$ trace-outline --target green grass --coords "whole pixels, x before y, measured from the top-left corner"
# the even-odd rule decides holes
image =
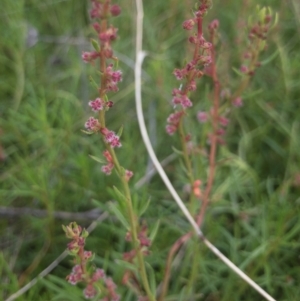
[[[86,136],[80,131],[88,115],[87,101],[95,95],[87,76],[94,71],[80,60],[81,51],[88,49],[88,38],[92,32],[88,24],[87,1],[25,0],[2,0],[0,17],[0,137],[3,150],[0,165],[0,206],[45,209],[49,215],[45,218],[26,216],[0,219],[0,280],[0,301],[18,290],[18,279],[37,257],[41,255],[40,263],[25,278],[28,282],[52,262],[65,248],[67,243],[60,225],[71,222],[55,220],[52,215],[53,211],[80,212],[96,208],[95,198],[103,206],[112,199],[111,188],[117,181],[115,176],[106,177],[88,154],[100,156],[103,149],[96,136]],[[300,185],[294,180],[300,173],[299,104],[300,90],[298,81],[300,74],[299,6],[295,0],[288,2],[270,0],[263,2],[279,12],[279,24],[270,36],[268,50],[263,54],[262,61],[277,53],[269,63],[259,69],[245,95],[245,105],[232,113],[226,140],[227,144],[221,147],[218,156],[219,162],[212,197],[203,230],[209,239],[236,264],[279,301],[296,301],[300,293],[299,283]],[[185,32],[181,28],[181,24],[190,14],[190,1],[171,0],[167,1],[145,1],[144,47],[149,53],[144,65],[144,82],[143,91],[144,111],[158,157],[162,159],[172,153],[172,145],[176,146],[178,142],[165,134],[165,120],[171,112],[170,99],[172,90],[177,84],[172,75],[173,68],[180,66],[188,54]],[[246,284],[236,276],[202,245],[195,247],[195,241],[190,241],[185,250],[181,263],[172,274],[168,300],[246,301],[263,299]],[[114,96],[115,106],[106,119],[114,131],[124,124],[123,147],[119,152],[121,162],[135,173],[133,183],[145,174],[149,160],[137,126],[134,99],[132,61],[134,57],[135,10],[133,2],[120,0],[123,12],[115,21],[120,37],[113,47],[120,53],[120,64],[124,77],[119,93]],[[148,261],[153,267],[159,283],[163,275],[166,256],[171,245],[179,236],[189,230],[189,226],[180,213],[157,174],[149,183],[135,192],[142,201],[151,198],[151,204],[144,217],[151,226],[159,219],[161,223],[159,233],[153,244]],[[237,23],[245,20],[260,1],[248,1],[248,8],[243,10],[242,1],[216,1],[206,21],[219,17],[224,48],[218,62],[224,73],[221,78],[233,85],[238,81],[230,67],[239,67],[240,52],[235,45],[235,38],[244,35]],[[98,226],[88,239],[88,249],[97,252],[96,264],[103,265],[118,284],[124,301],[137,299],[121,285],[123,269],[116,262],[128,248],[121,225],[110,219]],[[52,273],[17,300],[83,300],[81,290],[70,286],[64,279],[72,266],[67,258]],[[181,169],[180,160],[176,159],[166,169],[178,191],[183,195],[186,181]],[[196,247],[200,251],[195,284],[189,289],[189,273],[192,267],[190,258]],[[27,41],[29,28],[35,28],[39,34],[37,43],[28,47]],[[196,97],[201,100],[208,98],[209,82],[204,81]],[[191,115],[191,123],[195,132],[201,131],[195,117]],[[205,163],[198,162],[200,177],[205,177]],[[196,109],[205,109],[205,102],[195,104]],[[74,38],[86,44],[74,43]],[[88,226],[88,220],[82,224]]]

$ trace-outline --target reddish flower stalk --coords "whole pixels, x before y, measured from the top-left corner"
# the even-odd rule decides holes
[[[146,241],[150,245],[145,236],[141,234],[144,228],[140,229],[137,216],[134,211],[132,201],[130,189],[128,183],[133,175],[133,172],[122,167],[119,163],[115,149],[121,147],[120,136],[106,126],[105,113],[113,107],[113,102],[109,100],[109,92],[118,92],[118,84],[122,79],[122,72],[119,70],[115,70],[115,63],[119,60],[113,55],[112,43],[117,37],[117,33],[118,29],[108,23],[110,17],[118,16],[121,12],[120,6],[111,4],[111,0],[91,0],[92,4],[92,9],[90,13],[92,19],[97,19],[93,26],[98,36],[98,41],[92,40],[94,51],[90,52],[84,52],[81,57],[85,62],[90,63],[94,66],[97,60],[99,60],[100,75],[99,86],[92,78],[92,83],[97,87],[98,95],[94,100],[89,101],[89,105],[93,112],[97,113],[97,117],[90,117],[85,124],[87,131],[92,134],[95,133],[100,134],[105,145],[106,149],[103,153],[106,163],[101,169],[106,175],[110,175],[114,169],[115,170],[122,184],[122,200],[127,211],[124,213],[130,225],[130,232],[133,249],[130,255],[130,260],[138,265],[138,274],[136,279],[140,278],[144,292],[141,290],[142,295],[146,294],[150,301],[155,301],[155,298],[151,291],[145,266],[144,257],[146,254],[145,245]],[[96,158],[98,162],[102,160]]]
[[[234,106],[239,107],[243,105],[241,95],[248,85],[251,77],[254,73],[255,69],[259,67],[258,56],[263,49],[267,32],[270,28],[271,14],[271,10],[264,8],[257,13],[261,19],[251,27],[249,36],[250,40],[248,55],[244,58],[249,60],[248,64],[242,65],[241,71],[245,76],[235,93],[231,96],[222,96],[220,83],[217,72],[215,43],[216,35],[216,31],[219,25],[218,20],[212,21],[209,26],[210,37],[209,42],[205,41],[202,35],[202,16],[206,14],[201,14],[201,8],[206,7],[209,1],[204,0],[195,14],[196,18],[185,21],[183,25],[184,29],[189,30],[197,23],[197,34],[188,40],[196,45],[192,62],[199,58],[198,52],[207,48],[210,57],[202,61],[205,68],[204,73],[213,79],[213,106],[209,113],[203,112],[198,112],[198,119],[200,123],[204,123],[210,119],[212,127],[212,132],[209,136],[210,147],[209,156],[209,172],[204,193],[200,189],[201,180],[195,180],[192,172],[190,160],[186,150],[186,142],[187,142],[182,123],[183,117],[187,108],[192,106],[192,103],[188,97],[190,91],[196,90],[195,74],[194,72],[196,64],[188,63],[184,69],[175,69],[174,74],[178,80],[186,79],[183,90],[173,89],[173,101],[174,106],[181,105],[182,109],[172,114],[168,118],[167,132],[172,135],[179,129],[183,150],[183,154],[192,189],[192,196],[202,200],[201,208],[196,220],[199,227],[202,224],[209,201],[215,176],[217,145],[225,143],[222,137],[225,133],[225,128],[228,124],[229,120],[224,116],[220,116],[220,97],[230,99]],[[162,291],[159,300],[163,300],[167,292],[173,258],[178,249],[191,237],[193,233],[189,232],[177,240],[169,252],[162,287]],[[197,41],[203,41],[203,43],[197,43]]]
[[[216,163],[215,164],[218,139],[218,132],[220,119],[219,115],[220,89],[220,84],[217,73],[216,62],[216,54],[214,42],[215,38],[216,31],[219,25],[218,21],[214,19],[209,26],[210,33],[211,49],[211,58],[212,62],[210,66],[211,72],[211,76],[213,81],[214,87],[213,99],[212,120],[212,124],[213,132],[211,136],[210,142],[211,142],[210,148],[209,159],[209,173],[207,182],[203,197],[202,202],[201,208],[196,220],[198,225],[201,226],[208,203],[214,180]]]
[[[93,299],[97,295],[102,296],[105,300],[110,301],[120,301],[120,296],[115,292],[116,286],[110,277],[107,277],[104,270],[96,268],[90,264],[95,255],[90,251],[86,251],[84,247],[85,247],[85,241],[89,233],[74,222],[67,226],[63,226],[63,230],[65,231],[67,238],[71,239],[71,241],[68,245],[68,250],[73,257],[74,255],[74,266],[71,272],[66,278],[70,284],[75,285],[79,282],[84,283],[85,287],[83,291],[83,294],[86,299]]]
[[[191,138],[191,134],[186,134],[183,123],[184,116],[186,116],[186,110],[194,105],[190,99],[190,93],[197,89],[197,80],[204,75],[204,71],[211,63],[211,52],[212,44],[206,41],[203,35],[203,18],[207,13],[208,10],[211,6],[211,1],[201,0],[197,10],[194,14],[194,18],[187,20],[183,23],[183,28],[186,30],[191,30],[196,25],[196,32],[188,38],[188,42],[194,45],[193,59],[185,65],[183,69],[175,69],[173,73],[178,81],[179,80],[184,82],[183,86],[179,89],[175,88],[172,93],[173,97],[172,102],[174,106],[175,112],[170,115],[167,119],[167,123],[166,130],[168,134],[173,135],[178,129],[181,142],[183,157],[187,171],[187,175],[189,179],[190,185],[192,187],[195,181],[193,168],[187,144]],[[191,194],[190,207],[192,211],[194,207],[194,201],[195,199],[193,194]]]

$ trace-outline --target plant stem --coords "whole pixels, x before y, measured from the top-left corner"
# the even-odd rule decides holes
[[[220,84],[218,78],[216,67],[216,59],[214,41],[214,35],[212,32],[210,39],[212,43],[211,55],[212,61],[211,65],[212,77],[214,85],[214,94],[213,103],[212,118],[213,132],[211,138],[211,145],[209,157],[209,174],[207,183],[200,212],[197,218],[197,223],[200,227],[202,224],[207,206],[209,201],[209,197],[211,192],[214,180],[216,163],[215,164],[216,159],[217,143],[217,136],[219,113],[219,106],[220,88]]]

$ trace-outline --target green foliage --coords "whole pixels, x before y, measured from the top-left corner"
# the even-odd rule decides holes
[[[29,207],[46,210],[46,218],[30,216],[0,218],[0,279],[0,298],[4,300],[19,288],[18,279],[39,255],[43,255],[37,267],[25,277],[26,281],[33,278],[65,249],[67,241],[61,228],[61,222],[52,216],[55,211],[81,212],[95,208],[95,198],[104,210],[109,207],[120,221],[111,220],[99,225],[88,237],[88,249],[97,252],[96,264],[103,267],[117,282],[124,300],[136,299],[121,283],[125,267],[120,264],[123,253],[128,251],[129,245],[124,241],[126,222],[123,217],[127,208],[119,208],[119,192],[113,189],[117,178],[113,175],[107,177],[101,172],[102,148],[98,135],[85,135],[81,131],[88,116],[87,101],[95,96],[95,91],[88,82],[89,67],[80,60],[81,53],[88,45],[86,37],[92,32],[88,26],[87,1],[25,0],[2,0],[1,4],[0,33],[0,72],[2,76],[0,82],[0,198],[2,207]],[[227,144],[219,149],[217,170],[211,203],[202,230],[218,248],[278,300],[297,300],[300,293],[299,280],[300,224],[299,220],[300,192],[299,86],[300,68],[300,9],[296,0],[285,2],[268,0],[264,4],[279,12],[279,21],[268,42],[269,47],[262,58],[263,65],[257,72],[244,98],[244,106],[232,112],[226,138]],[[190,13],[190,1],[171,0],[167,1],[145,1],[145,50],[150,51],[144,66],[143,102],[150,134],[159,158],[163,159],[177,149],[177,140],[165,135],[165,121],[171,110],[170,102],[172,90],[177,84],[172,75],[173,69],[181,65],[189,50],[181,25]],[[171,275],[170,291],[167,300],[200,300],[245,301],[258,300],[257,293],[234,275],[202,245],[192,240],[183,249],[185,256],[178,254]],[[124,77],[120,90],[112,99],[115,107],[106,115],[111,129],[117,132],[123,124],[122,150],[118,151],[123,165],[134,172],[133,184],[147,172],[148,159],[137,125],[133,99],[134,15],[133,2],[119,0],[123,12],[116,20],[120,38],[115,45]],[[138,191],[133,201],[155,237],[148,260],[147,270],[153,289],[162,280],[167,255],[172,243],[190,229],[157,175],[148,183]],[[218,63],[223,71],[222,80],[235,84],[239,79],[233,70],[239,70],[242,52],[236,41],[244,41],[243,22],[261,1],[247,1],[216,0],[206,20],[220,18],[221,46]],[[72,267],[67,258],[61,265],[18,300],[83,300],[82,288],[69,285],[64,279]],[[186,175],[182,172],[181,161],[178,159],[165,167],[177,190],[185,198]],[[209,98],[210,83],[203,81],[194,106],[195,110],[205,110]],[[191,127],[200,141],[205,139],[206,129],[196,121],[196,114],[189,118]],[[207,162],[203,159],[195,162],[200,178],[205,179]],[[196,267],[190,259],[195,249],[199,254]],[[195,272],[193,285],[189,281],[193,267]],[[37,41],[32,36],[35,28],[38,33]],[[81,225],[88,226],[91,220],[86,220]],[[45,240],[50,244],[44,252]]]

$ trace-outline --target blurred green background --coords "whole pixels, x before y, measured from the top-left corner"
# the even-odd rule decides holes
[[[86,136],[80,131],[90,114],[87,104],[95,95],[87,76],[95,73],[94,69],[80,60],[81,52],[90,49],[89,38],[94,35],[89,24],[88,1],[64,0],[1,0],[0,29],[0,206],[14,208],[44,209],[45,217],[22,214],[10,216],[0,212],[0,300],[4,300],[44,269],[65,249],[67,241],[60,224],[68,224],[72,219],[56,219],[54,213],[58,211],[83,212],[104,206],[112,199],[111,188],[117,181],[115,176],[106,177],[95,162],[88,155],[102,156],[103,147],[97,136]],[[300,198],[300,140],[299,135],[300,99],[300,5],[297,0],[283,1],[275,0],[257,1],[213,0],[214,6],[205,20],[205,24],[216,18],[220,19],[221,49],[219,59],[222,82],[234,85],[238,80],[231,69],[240,67],[241,50],[237,46],[246,34],[243,25],[254,11],[257,4],[271,6],[279,15],[279,23],[269,36],[268,47],[261,60],[273,58],[269,63],[259,69],[244,97],[244,106],[232,112],[225,145],[220,148],[218,158],[220,160],[210,205],[203,228],[206,235],[221,251],[278,300],[287,301],[299,300],[300,230],[299,214]],[[171,147],[179,142],[165,133],[165,120],[172,110],[170,105],[171,91],[177,84],[172,74],[173,69],[182,65],[189,52],[186,33],[181,27],[182,22],[191,16],[191,9],[195,1],[179,0],[160,1],[145,1],[144,48],[149,54],[145,61],[143,93],[144,110],[151,137],[159,159],[164,159],[173,152]],[[119,92],[112,96],[115,106],[107,115],[107,122],[113,131],[124,125],[123,148],[117,151],[123,166],[134,171],[133,184],[145,175],[151,166],[138,129],[135,110],[133,73],[135,38],[135,6],[133,1],[119,0],[123,13],[113,20],[120,37],[114,44],[124,76]],[[182,258],[178,255],[179,264],[173,272],[168,300],[246,301],[263,299],[224,265],[201,244],[198,248],[201,260],[197,263],[195,281],[189,288],[188,277],[191,267],[190,256],[195,245],[191,242]],[[156,174],[147,184],[135,190],[136,198],[143,200],[151,199],[151,204],[144,218],[150,226],[160,219],[160,232],[153,244],[148,260],[154,269],[159,283],[162,278],[166,256],[172,243],[190,228]],[[115,262],[129,246],[124,241],[125,230],[114,219],[108,219],[96,228],[89,238],[87,248],[97,253],[96,264],[105,268],[118,284],[123,301],[137,299],[120,284],[124,270]],[[66,283],[64,279],[72,267],[68,257],[53,272],[17,300],[83,300],[82,290]],[[192,128],[201,135],[201,128],[196,119],[196,110],[208,108],[207,101],[211,84],[204,81],[196,97],[195,112],[190,114]],[[180,160],[176,159],[165,168],[178,191],[184,196],[184,186],[187,181],[180,170]],[[92,222],[88,218],[80,222],[84,227]]]

